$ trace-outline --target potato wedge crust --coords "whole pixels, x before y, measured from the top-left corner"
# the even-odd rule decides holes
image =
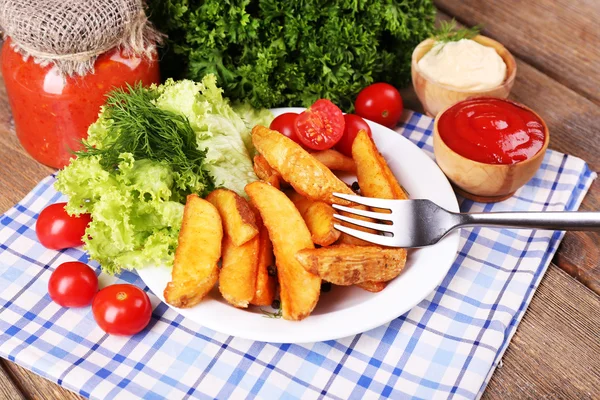
[[[333,171],[356,172],[356,163],[352,158],[345,155],[335,150],[331,149],[326,149],[328,150],[317,151],[309,153],[328,168]]]
[[[222,265],[219,277],[219,290],[226,301],[236,307],[243,308],[247,308],[255,293],[256,287],[257,268],[259,252],[259,235],[256,236],[240,246],[236,246],[229,235],[225,234],[222,246]]]
[[[218,211],[211,203],[192,194],[188,196],[184,211],[182,226],[180,232],[172,272],[172,280],[167,285],[164,292],[165,301],[170,305],[181,308],[191,307],[199,303],[202,299],[213,287],[217,281],[219,272],[217,264],[221,256],[221,243],[223,236],[222,222]]]
[[[330,205],[324,202],[311,200],[295,192],[290,192],[289,197],[292,201],[302,216],[310,232],[313,243],[323,246],[328,246],[335,242],[340,236],[341,232],[334,228],[334,220],[333,216],[335,212],[334,208]]]
[[[281,187],[283,182],[282,181],[281,175],[270,166],[265,158],[261,154],[257,154],[253,159],[254,163],[254,171],[259,179],[268,183],[277,188]]]
[[[264,156],[270,166],[278,172],[297,192],[310,199],[323,201],[330,204],[334,203],[348,205],[347,201],[340,200],[331,195],[335,192],[353,194],[352,190],[325,166],[292,140],[277,132],[262,126],[255,126],[252,131],[252,141],[258,152]]]
[[[387,163],[365,131],[360,131],[353,142],[352,151],[353,159],[356,161],[358,182],[363,196],[387,199],[407,199],[408,197],[389,168]]]
[[[280,286],[280,294],[283,318],[289,320],[300,320],[308,316],[316,305],[319,298],[321,279],[317,276],[305,270],[296,259],[295,254],[300,250],[314,248],[308,228],[297,209],[284,193],[266,183],[258,181],[248,184],[245,189],[250,198],[253,205],[257,208],[268,231],[273,245],[276,261],[278,278]]]
[[[247,201],[236,193],[228,189],[216,189],[205,198],[217,208],[222,219],[225,231],[235,245],[240,246],[256,236],[258,233],[258,229],[256,225],[255,214],[251,209]]]
[[[268,268],[274,265],[273,247],[270,239],[268,230],[263,223],[258,210],[256,210],[257,218],[257,223],[259,227],[259,250],[256,277],[256,288],[254,296],[250,303],[257,306],[267,306],[271,305],[275,297],[277,282],[275,275],[269,275]]]
[[[400,274],[405,264],[407,254],[405,249],[383,248],[376,246],[335,245],[316,249],[305,249],[297,252],[296,259],[310,272],[318,275],[323,279],[334,284],[346,286],[366,281],[383,282],[393,279]]]
[[[387,282],[386,282],[364,281],[366,282],[360,282],[355,285],[365,290],[370,292],[375,293],[382,291],[387,285]]]

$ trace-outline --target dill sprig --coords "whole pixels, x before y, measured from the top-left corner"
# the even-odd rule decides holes
[[[282,308],[280,308],[275,312],[271,312],[261,308],[260,310],[263,315],[263,317],[273,319],[278,319],[282,317]]]
[[[214,186],[214,181],[202,167],[207,151],[198,149],[195,133],[186,117],[157,107],[154,101],[158,97],[158,93],[139,84],[134,86],[127,85],[126,89],[117,89],[110,93],[105,104],[105,117],[108,122],[108,133],[99,149],[83,141],[85,150],[75,153],[79,157],[100,156],[100,165],[105,169],[112,172],[119,163],[121,153],[131,153],[136,160],[147,159],[168,164],[176,174],[184,177],[184,181],[189,182],[188,191],[201,188],[206,195]],[[202,182],[209,182],[208,186]]]
[[[442,21],[439,28],[437,28],[434,32],[433,38],[439,43],[445,43],[462,40],[463,39],[471,39],[479,34],[481,29],[481,25],[478,25],[471,27],[458,28],[456,20],[454,19],[448,21]]]

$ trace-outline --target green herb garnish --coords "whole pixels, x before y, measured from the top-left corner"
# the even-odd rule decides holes
[[[481,29],[481,25],[478,25],[471,27],[458,28],[456,20],[453,19],[449,21],[442,21],[439,28],[437,28],[434,32],[433,38],[436,42],[444,44],[450,42],[458,41],[464,39],[471,39],[479,34]]]
[[[196,134],[185,116],[157,107],[154,102],[159,96],[158,91],[145,88],[140,84],[134,86],[127,85],[127,89],[117,89],[110,93],[105,104],[104,112],[109,128],[102,147],[93,146],[84,141],[85,150],[75,153],[79,157],[101,156],[100,164],[107,171],[115,171],[123,153],[131,153],[136,160],[147,159],[168,164],[176,175],[181,176],[194,187],[194,181],[206,181],[210,183],[204,186],[203,196],[209,193],[214,187],[213,180],[202,167],[207,151],[198,149]]]
[[[280,308],[275,312],[271,312],[261,308],[261,312],[265,318],[278,319],[282,317],[282,309]]]

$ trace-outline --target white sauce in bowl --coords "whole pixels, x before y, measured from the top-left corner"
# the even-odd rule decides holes
[[[424,76],[431,80],[459,90],[485,90],[494,88],[502,84],[506,75],[506,65],[494,48],[488,47],[469,39],[462,39],[455,42],[437,43],[418,61],[418,66]]]

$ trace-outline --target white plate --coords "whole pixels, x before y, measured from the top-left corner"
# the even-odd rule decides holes
[[[278,343],[305,343],[336,339],[360,333],[387,323],[408,311],[432,292],[446,275],[455,258],[459,243],[459,233],[455,232],[433,246],[409,251],[407,264],[400,276],[395,279],[380,293],[370,293],[356,287],[335,287],[330,292],[322,293],[318,305],[311,315],[304,320],[295,322],[264,317],[259,307],[253,307],[249,310],[241,310],[227,304],[222,298],[216,288],[199,304],[189,309],[173,309],[201,325],[222,333],[253,340]],[[434,162],[414,144],[399,134],[376,123],[369,122],[375,143],[388,162],[391,169],[413,199],[422,198],[429,199],[451,211],[459,211],[457,200],[449,182]],[[163,291],[170,279],[170,269],[165,267],[153,267],[138,270],[139,275],[153,292],[164,302]],[[302,108],[279,108],[272,110],[276,116],[286,112],[302,112]],[[353,179],[344,179],[350,183]]]

